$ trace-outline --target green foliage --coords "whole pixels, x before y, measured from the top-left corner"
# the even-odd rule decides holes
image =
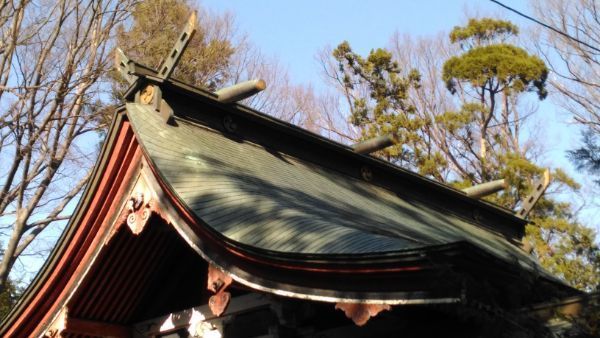
[[[496,44],[487,46],[475,47],[459,56],[452,57],[445,62],[443,69],[443,79],[451,92],[456,93],[457,82],[467,82],[472,86],[493,93],[497,93],[507,90],[511,92],[536,91],[540,99],[544,99],[547,94],[545,87],[548,71],[546,65],[539,57],[530,55],[523,49],[515,46],[504,44]]]
[[[600,282],[600,250],[595,242],[596,235],[593,230],[578,223],[573,216],[570,203],[556,201],[546,194],[539,200],[529,216],[531,222],[526,229],[526,241],[531,245],[534,253],[544,267],[557,276],[563,279],[575,287],[584,290],[593,290]],[[514,209],[520,208],[518,202],[534,190],[533,181],[542,173],[543,169],[532,162],[515,154],[507,154],[503,157],[502,168],[498,175],[508,180],[511,189],[503,193],[487,198],[493,202]],[[561,185],[575,190],[580,186],[562,171],[562,170],[558,169],[552,172],[553,186]]]
[[[519,31],[517,26],[508,21],[499,20],[490,18],[473,19],[473,18],[469,20],[467,25],[463,27],[456,26],[450,33],[450,41],[453,43],[460,43],[463,48],[468,49],[474,46],[483,44],[486,42],[492,42],[498,40],[503,40],[509,37],[518,35]]]
[[[521,154],[518,143],[519,121],[516,112],[517,107],[510,107],[511,98],[526,92],[536,92],[539,99],[544,99],[548,93],[545,88],[548,70],[544,62],[537,56],[531,55],[521,48],[504,42],[506,38],[518,34],[518,29],[511,22],[485,18],[481,19],[471,19],[466,27],[455,27],[450,36],[451,41],[460,43],[464,50],[462,54],[450,57],[443,65],[442,78],[451,94],[460,94],[463,115],[453,117],[454,124],[444,123],[450,127],[449,132],[467,128],[471,131],[477,131],[479,135],[471,134],[458,137],[467,149],[480,148],[474,161],[479,163],[475,168],[480,182],[490,180],[497,175],[493,172],[499,170],[506,159],[500,158],[506,153]],[[490,128],[491,121],[496,121],[497,128]],[[471,119],[464,117],[469,112],[474,113]],[[466,97],[471,98],[467,102]]]
[[[436,151],[428,153],[424,153],[419,149],[417,147],[415,159],[417,159],[416,164],[419,174],[431,177],[440,178],[440,167],[446,167],[447,163],[446,159],[440,151]]]
[[[129,29],[121,26],[117,33],[117,45],[133,60],[157,69],[170,51],[193,9],[187,0],[150,0],[141,2],[136,6],[132,15],[133,21]],[[199,16],[199,20],[197,32],[190,42],[172,76],[194,85],[207,87],[213,89],[220,86],[228,77],[227,71],[231,58],[235,51],[235,47],[230,39],[231,19],[228,15],[221,17],[212,17],[202,11]]]
[[[10,280],[7,280],[4,290],[0,294],[0,320],[5,317],[9,313],[16,303],[20,296],[22,292],[20,288],[16,286],[14,282]]]
[[[361,139],[368,139],[381,135],[392,133],[397,133],[400,141],[398,145],[386,148],[378,154],[393,162],[398,162],[413,166],[423,174],[439,177],[439,167],[445,165],[445,161],[440,153],[424,149],[422,144],[423,138],[420,134],[429,122],[415,113],[415,107],[409,103],[408,96],[411,88],[419,88],[420,75],[415,69],[404,73],[389,51],[382,49],[372,50],[365,59],[353,52],[348,42],[342,42],[333,52],[333,56],[338,63],[340,80],[348,95],[351,114],[350,122],[361,130]]]
[[[526,240],[532,248],[541,265],[560,278],[579,289],[590,291],[600,285],[600,249],[596,243],[596,233],[591,229],[578,223],[572,214],[570,203],[557,201],[545,194],[537,203],[529,216],[531,222],[526,229]],[[501,193],[485,197],[486,200],[510,209],[516,209],[520,208],[519,201],[532,192],[534,179],[540,176],[544,169],[536,165],[532,161],[510,152],[500,157],[496,174],[495,178],[503,178],[508,181],[510,188]],[[561,185],[574,190],[578,189],[579,185],[561,170],[557,169],[552,172],[553,185]],[[469,185],[463,181],[457,185]]]
[[[452,111],[448,111],[441,114],[435,116],[435,122],[449,132],[454,134],[468,126],[475,122],[475,116],[480,112],[484,110],[481,104],[477,103],[466,103],[462,105],[462,106],[460,111],[456,112]]]
[[[576,165],[579,170],[585,170],[593,175],[600,176],[600,136],[592,128],[583,133],[582,142],[581,146],[574,150],[568,152],[570,160]],[[595,180],[595,183],[600,186],[600,178]]]
[[[518,92],[522,92],[526,90],[535,90],[541,99],[546,96],[545,83],[548,72],[546,65],[539,57],[528,54],[524,49],[503,42],[508,38],[518,34],[518,29],[512,22],[486,18],[480,19],[470,19],[467,25],[463,27],[455,27],[450,34],[450,40],[454,43],[460,43],[465,51],[462,55],[451,57],[445,63],[443,69],[443,78],[450,90],[455,93],[458,82],[468,82],[471,86],[480,88],[489,91],[493,94],[501,92],[507,89]]]
[[[459,189],[504,177],[510,188],[484,199],[511,210],[518,210],[524,198],[534,189],[533,185],[546,169],[537,164],[527,147],[522,147],[519,97],[535,91],[539,100],[545,98],[548,69],[540,58],[505,42],[509,37],[518,34],[518,28],[510,22],[485,18],[469,20],[468,26],[454,28],[449,39],[462,45],[463,52],[446,60],[443,66],[442,79],[454,95],[458,109],[433,113],[418,111],[411,103],[411,94],[420,87],[420,77],[417,71],[403,71],[390,52],[384,49],[372,50],[366,58],[356,54],[345,41],[332,52],[338,67],[336,77],[342,86],[351,112],[350,122],[360,129],[362,140],[395,131],[400,135],[401,146],[390,147],[378,154],[394,162],[441,181],[447,179],[440,173],[448,171],[447,166],[452,165],[451,184]],[[595,242],[595,232],[577,222],[572,212],[570,203],[554,200],[549,192],[538,201],[529,216],[534,223],[528,226],[526,240],[543,266],[577,288],[590,291],[600,283],[600,251]],[[559,187],[576,191],[580,186],[560,169],[554,169],[550,191]],[[430,142],[435,137],[443,139],[437,143]],[[432,136],[433,129],[441,132]]]
[[[480,176],[484,181],[503,177],[511,188],[501,193],[484,198],[489,201],[514,210],[520,208],[520,201],[533,190],[533,181],[542,174],[544,168],[538,166],[516,141],[520,123],[514,116],[520,107],[507,104],[526,92],[536,92],[539,99],[544,99],[547,94],[545,87],[548,71],[547,67],[539,57],[528,54],[524,49],[504,43],[507,37],[518,34],[518,28],[509,22],[484,18],[469,20],[468,26],[455,28],[450,35],[451,42],[460,42],[464,52],[460,55],[449,58],[443,65],[443,79],[452,93],[470,90],[480,103],[462,102],[462,109],[459,113],[451,112],[440,115],[436,121],[453,133],[462,130],[472,129],[480,131],[481,147],[486,147],[478,156]],[[600,251],[595,242],[596,234],[590,229],[578,223],[572,214],[570,204],[552,199],[547,193],[538,202],[528,217],[533,221],[527,228],[527,241],[543,266],[575,287],[585,290],[593,290],[600,282]],[[562,170],[556,169],[552,174],[554,187],[560,186],[576,191],[580,186]],[[469,177],[462,177],[456,184],[460,186],[469,185]],[[491,120],[498,122],[496,127],[488,126]],[[497,101],[504,101],[500,109]],[[466,138],[467,142],[477,143]]]
[[[596,234],[589,228],[565,218],[557,217],[532,217],[533,223],[527,226],[527,238],[534,246],[535,252],[543,266],[563,280],[567,281],[573,286],[581,290],[592,291],[600,284],[600,252],[595,240]]]

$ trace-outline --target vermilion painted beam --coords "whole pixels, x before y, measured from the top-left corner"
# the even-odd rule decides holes
[[[119,203],[114,203],[122,197],[127,189],[126,184],[131,178],[141,158],[141,152],[128,122],[123,121],[117,132],[116,139],[111,149],[106,149],[110,155],[107,165],[96,176],[102,177],[97,185],[92,197],[79,221],[74,234],[69,237],[60,257],[47,278],[18,316],[10,324],[7,331],[2,334],[7,337],[18,337],[39,336],[44,326],[48,325],[57,309],[61,307],[63,302],[74,289],[86,270],[94,255],[101,249],[100,244],[104,235],[109,233],[111,215],[118,215]]]

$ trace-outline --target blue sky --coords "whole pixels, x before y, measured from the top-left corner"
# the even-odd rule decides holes
[[[374,48],[385,46],[395,31],[417,35],[429,35],[444,31],[449,31],[454,26],[462,23],[466,11],[470,13],[478,12],[486,14],[505,12],[489,1],[430,0],[412,1],[403,0],[391,1],[386,0],[356,1],[324,0],[286,1],[264,0],[247,1],[241,0],[201,0],[200,4],[209,10],[219,12],[229,11],[235,14],[239,29],[248,33],[251,40],[267,54],[277,56],[283,64],[288,66],[292,76],[296,81],[303,82],[312,81],[317,85],[320,80],[318,67],[314,57],[317,51],[328,45],[334,46],[347,39],[356,51],[363,54]],[[525,9],[526,1],[505,1],[508,4]],[[518,22],[518,17],[511,15],[510,20]]]
[[[335,46],[345,40],[349,41],[354,50],[364,55],[372,48],[385,47],[394,32],[405,33],[417,36],[426,36],[450,31],[454,26],[463,24],[468,16],[477,14],[505,18],[519,25],[522,29],[531,26],[530,22],[488,0],[427,0],[415,1],[399,0],[395,1],[383,0],[359,1],[324,0],[286,1],[264,0],[200,0],[202,8],[219,13],[230,11],[235,16],[239,31],[247,33],[251,41],[267,55],[274,56],[287,67],[293,82],[311,84],[318,90],[323,88],[319,65],[314,56],[326,46]],[[579,143],[579,132],[576,126],[569,124],[570,116],[558,110],[550,98],[541,103],[537,114],[541,122],[543,142],[546,151],[543,165],[560,166],[585,185],[587,202],[591,204],[593,185],[587,176],[576,171],[565,155],[566,150],[574,148]],[[600,214],[599,207],[587,208],[581,218],[589,225],[600,229],[600,224],[596,220]],[[504,4],[526,13],[530,13],[527,0],[503,0]]]

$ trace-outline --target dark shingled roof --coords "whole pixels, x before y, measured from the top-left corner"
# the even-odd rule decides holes
[[[271,252],[320,255],[383,253],[399,252],[458,242],[468,242],[507,262],[520,264],[529,269],[539,269],[534,260],[500,234],[489,231],[463,218],[438,210],[425,203],[406,198],[386,189],[313,163],[280,153],[274,154],[260,145],[245,140],[228,138],[220,131],[183,119],[178,119],[176,126],[166,124],[151,106],[129,103],[126,108],[128,117],[142,146],[160,174],[171,187],[173,191],[201,221],[233,242]]]

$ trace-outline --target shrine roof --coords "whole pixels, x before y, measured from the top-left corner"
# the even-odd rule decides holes
[[[97,302],[87,298],[90,283],[101,280],[113,290],[124,290],[115,280],[128,281],[134,266],[155,275],[154,286],[170,276],[161,269],[175,263],[157,264],[147,253],[160,257],[185,247],[188,251],[187,259],[222,270],[238,283],[256,291],[316,301],[350,303],[397,304],[443,304],[461,302],[467,293],[477,293],[479,287],[467,288],[469,277],[492,282],[499,289],[510,285],[511,293],[523,295],[526,304],[560,294],[572,295],[577,292],[539,266],[520,246],[526,221],[499,207],[467,196],[462,192],[371,156],[355,153],[350,147],[332,141],[239,104],[223,104],[211,93],[170,79],[160,83],[161,100],[172,109],[173,116],[167,120],[153,105],[130,102],[118,108],[90,182],[64,232],[46,263],[0,328],[0,334],[16,332],[22,336],[48,328],[67,304],[75,315],[89,317],[86,306]],[[137,81],[128,96],[129,101],[145,84],[157,85],[150,75]],[[122,263],[125,274],[105,273],[104,266],[114,266]],[[137,212],[142,220],[146,211],[147,231],[136,227]],[[158,241],[168,235],[172,240],[168,246],[143,239],[149,236]],[[140,253],[134,257],[125,253],[135,246]],[[189,262],[179,260],[184,275]],[[104,304],[121,304],[110,297]],[[112,260],[118,252],[128,258]],[[103,315],[113,315],[107,309]]]
[[[175,123],[168,124],[150,105],[127,103],[126,114],[143,148],[160,176],[180,201],[204,224],[224,240],[249,250],[277,256],[312,257],[367,255],[393,255],[455,243],[468,243],[511,264],[515,262],[530,270],[541,270],[535,261],[519,247],[525,221],[494,205],[467,197],[462,192],[372,157],[353,153],[349,147],[328,140],[238,104],[228,105],[217,102],[210,93],[173,83],[164,93],[176,113]],[[375,178],[369,181],[359,175],[366,166]],[[233,123],[235,131],[227,127],[226,123]]]

